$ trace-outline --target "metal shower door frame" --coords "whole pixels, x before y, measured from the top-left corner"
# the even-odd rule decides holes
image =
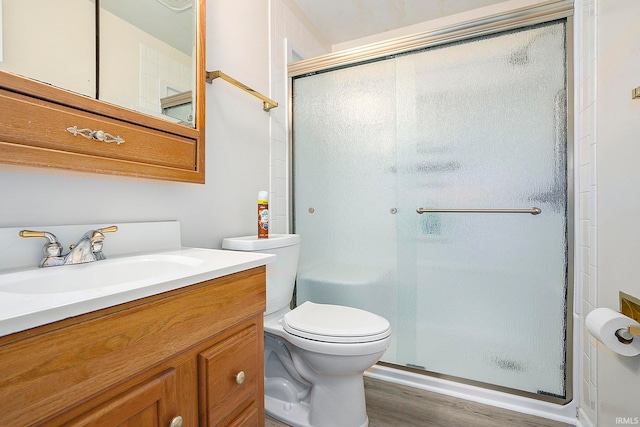
[[[427,48],[499,33],[538,24],[565,19],[566,27],[567,149],[567,252],[567,270],[565,348],[565,375],[566,393],[565,398],[543,395],[452,376],[409,368],[385,362],[378,362],[383,365],[444,379],[548,402],[563,405],[573,401],[574,379],[574,336],[573,317],[574,313],[575,241],[575,212],[574,119],[574,33],[573,22],[574,4],[573,0],[553,0],[441,28],[428,32],[402,37],[292,63],[288,67],[288,85],[289,101],[288,122],[293,124],[293,81],[297,78],[376,61],[387,59],[396,55]],[[294,225],[295,201],[292,196],[294,183],[290,180],[288,191],[291,202],[289,212],[290,230]],[[293,142],[293,126],[290,125],[288,148],[291,155],[295,149]],[[289,176],[293,177],[293,163],[289,162]],[[534,215],[536,207],[526,212]]]

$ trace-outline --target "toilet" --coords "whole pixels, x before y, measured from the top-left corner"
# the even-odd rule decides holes
[[[295,234],[272,234],[266,239],[258,239],[256,235],[224,239],[222,247],[227,250],[263,252],[277,255],[276,261],[267,265],[266,291],[267,301],[264,322],[265,374],[265,412],[270,416],[294,427],[368,427],[363,380],[363,373],[380,359],[389,346],[391,330],[389,322],[385,318],[363,310],[338,305],[318,304],[308,301],[293,309],[289,307],[294,288],[301,238]]]

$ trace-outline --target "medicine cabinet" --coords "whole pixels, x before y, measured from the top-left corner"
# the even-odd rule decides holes
[[[0,26],[0,108],[3,118],[0,124],[0,163],[198,183],[204,183],[205,0],[37,0],[0,0],[3,19]]]

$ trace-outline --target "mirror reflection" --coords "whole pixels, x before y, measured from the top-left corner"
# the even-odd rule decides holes
[[[194,126],[194,117],[192,97],[195,83],[195,9],[192,0],[100,0],[100,11],[99,32],[100,36],[99,99],[108,102],[148,114],[161,116],[178,123]]]
[[[0,69],[46,83],[87,96],[96,97],[95,30],[95,4],[87,0],[0,0],[1,17],[0,28],[2,39]]]
[[[1,69],[129,109],[193,127],[195,114],[193,99],[196,78],[195,37],[196,9],[192,0],[0,0],[3,15],[0,30],[3,34],[0,62]]]

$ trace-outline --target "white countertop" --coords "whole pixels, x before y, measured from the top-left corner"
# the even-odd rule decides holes
[[[262,253],[180,247],[179,222],[157,222],[159,223],[118,224],[119,232],[106,235],[104,251],[108,259],[89,263],[41,268],[35,267],[42,256],[42,239],[19,239],[18,228],[0,229],[0,254],[12,262],[0,266],[13,268],[0,269],[0,336],[6,335],[93,311],[109,307],[209,280],[267,264],[275,260],[276,256]],[[78,236],[87,226],[63,226],[45,228],[68,241]],[[41,227],[31,229],[46,229]]]
[[[6,335],[60,320],[183,287],[267,264],[276,259],[275,255],[207,249],[183,248],[179,250],[115,258],[84,264],[32,269],[5,274],[0,274],[0,336]],[[157,262],[158,259],[177,260],[187,260],[191,265],[183,264],[185,268],[168,268],[153,274],[124,281],[118,280],[109,281],[109,271],[127,270],[125,264],[132,262],[139,263]],[[77,284],[78,278],[88,277],[88,286],[84,289]],[[91,278],[95,273],[100,276],[98,285],[91,284]],[[66,290],[63,281],[69,284],[70,289]]]

